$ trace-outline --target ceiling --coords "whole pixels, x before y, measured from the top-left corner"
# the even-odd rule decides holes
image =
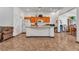
[[[19,8],[26,12],[50,12],[48,13],[52,12],[56,12],[64,7],[21,7]]]
[[[58,11],[60,11],[60,15],[64,14],[64,13],[68,12],[74,8],[75,7],[19,7],[20,9],[27,13],[32,12],[38,12],[49,13],[54,12],[54,13]]]

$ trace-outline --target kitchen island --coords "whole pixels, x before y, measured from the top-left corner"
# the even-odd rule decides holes
[[[24,18],[26,21],[26,35],[27,37],[38,36],[38,37],[43,36],[54,37],[54,25],[55,24],[51,23],[49,15],[48,17],[41,15],[37,16],[39,17],[24,17]]]
[[[36,36],[43,36],[54,37],[54,26],[41,26],[43,27],[35,26],[29,26],[31,27],[26,27],[26,35],[27,37]]]

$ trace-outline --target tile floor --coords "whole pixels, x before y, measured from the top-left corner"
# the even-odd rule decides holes
[[[25,34],[21,34],[17,36],[7,40],[1,43],[0,44],[0,51],[75,51],[79,50],[79,43],[77,43],[75,42],[76,38],[75,36],[70,35],[67,33],[55,33],[55,37],[54,38],[44,37],[37,37],[39,38],[35,37],[26,38],[26,35]]]

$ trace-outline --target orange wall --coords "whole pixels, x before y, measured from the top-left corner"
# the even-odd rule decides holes
[[[34,23],[38,21],[40,19],[44,21],[45,22],[49,23],[50,21],[50,17],[26,17],[23,19],[30,19],[31,22]]]

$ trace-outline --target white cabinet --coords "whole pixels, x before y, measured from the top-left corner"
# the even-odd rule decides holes
[[[54,37],[54,27],[52,25],[50,28],[50,37]]]
[[[54,27],[47,27],[39,28],[35,27],[35,28],[28,27],[27,29],[26,27],[26,36],[45,36],[54,37]]]

